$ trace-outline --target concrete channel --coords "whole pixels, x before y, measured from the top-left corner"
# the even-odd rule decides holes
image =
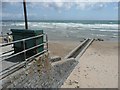
[[[82,55],[85,51],[91,44],[94,40],[95,39],[87,39],[83,42],[77,47],[70,52],[65,58],[67,59],[71,58],[75,58],[76,60],[80,58],[81,55],[82,57]]]

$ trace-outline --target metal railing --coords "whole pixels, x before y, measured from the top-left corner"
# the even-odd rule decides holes
[[[40,56],[38,55],[43,56],[41,55],[47,52],[48,52],[48,39],[47,34],[43,33],[45,34],[42,34],[40,35],[27,38],[26,38],[19,40],[7,43],[0,44],[0,48],[3,47],[17,43],[22,42],[23,42],[22,45],[23,43],[22,47],[23,45],[23,50],[19,52],[15,53],[4,58],[3,57],[5,55],[0,56],[0,58],[2,58],[2,61],[8,59],[13,58],[11,57],[16,57],[18,55],[23,54],[24,58],[24,61],[15,65],[8,67],[4,70],[1,72],[0,71],[0,76],[3,76],[2,78],[8,75],[11,69],[12,70],[14,71],[15,68],[13,68],[17,66],[17,65],[21,66],[19,65],[25,66],[26,63],[29,62],[37,56]],[[39,38],[43,37],[43,40],[45,35],[45,41],[42,42],[44,43],[41,43],[29,48],[26,48],[26,43],[25,45],[26,41],[33,39]],[[28,58],[26,52],[32,50],[36,48],[41,47],[42,45],[43,47],[46,46],[46,48],[42,49],[44,50],[38,53],[35,53],[35,54],[29,57]],[[6,74],[7,72],[8,74],[4,76],[2,75]]]
[[[46,44],[47,49],[46,49],[48,52],[48,43],[47,34],[43,34],[41,35],[35,36],[23,39],[11,42],[2,44],[0,44],[0,47],[2,47],[6,46],[20,42],[24,42],[23,43],[24,50],[20,52],[14,54],[4,59],[8,59],[17,55],[24,53],[25,55],[23,56],[27,57],[26,56],[25,52],[26,52],[30,50],[34,49],[43,45]],[[25,42],[28,40],[42,37],[42,36],[46,36],[46,41],[41,44],[35,46],[27,49],[26,48]],[[24,59],[27,60],[26,58]],[[0,58],[2,58],[1,56]]]

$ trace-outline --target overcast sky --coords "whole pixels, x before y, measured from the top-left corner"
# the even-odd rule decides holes
[[[28,19],[31,20],[118,20],[118,2],[83,2],[50,2],[27,2],[27,7]],[[22,20],[24,19],[23,14],[23,4],[19,2],[2,2],[2,19],[5,20]]]

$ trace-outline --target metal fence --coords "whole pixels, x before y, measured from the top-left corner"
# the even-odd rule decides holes
[[[11,57],[16,57],[18,55],[23,54],[24,58],[24,61],[20,62],[21,63],[16,63],[16,64],[6,68],[6,69],[1,71],[0,74],[0,79],[1,79],[7,76],[11,73],[15,72],[16,71],[16,67],[17,67],[17,71],[20,67],[27,65],[25,64],[28,63],[33,60],[36,56],[41,56],[45,53],[48,52],[48,39],[47,34],[43,33],[45,34],[43,34],[36,36],[31,37],[19,40],[7,43],[0,44],[0,48],[6,47],[7,46],[12,45],[19,42],[23,42],[22,46],[23,44],[23,50],[17,53],[11,54],[9,55],[10,52],[15,50],[6,51],[8,52],[2,53],[2,56],[1,54],[0,58],[2,58],[2,61],[8,59],[13,58]],[[43,37],[41,36],[45,37],[43,43],[35,45],[36,46],[31,47],[26,49],[26,43],[25,45],[26,41],[33,39],[39,38]],[[32,50],[41,46],[44,45],[44,50],[33,55],[29,57],[28,58],[26,52]],[[7,57],[6,55],[7,53]]]

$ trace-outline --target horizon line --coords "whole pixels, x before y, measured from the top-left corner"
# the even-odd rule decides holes
[[[63,19],[59,20],[61,19],[56,20],[58,19],[48,19],[48,20],[55,21],[64,21],[62,20],[68,21],[89,21],[87,20],[91,21],[93,20],[86,19],[78,20],[74,19],[76,20],[68,19]],[[13,19],[15,20],[11,19],[2,19],[2,21],[25,21],[23,20],[17,19],[19,20]],[[118,18],[118,20],[114,19],[105,19],[101,20],[103,19],[98,19],[100,21],[109,21],[113,20],[116,21],[120,21]],[[27,21],[47,21],[47,18],[46,20],[41,20],[33,19],[35,20],[32,19]],[[95,21],[96,20],[97,22],[97,19],[93,19]]]

